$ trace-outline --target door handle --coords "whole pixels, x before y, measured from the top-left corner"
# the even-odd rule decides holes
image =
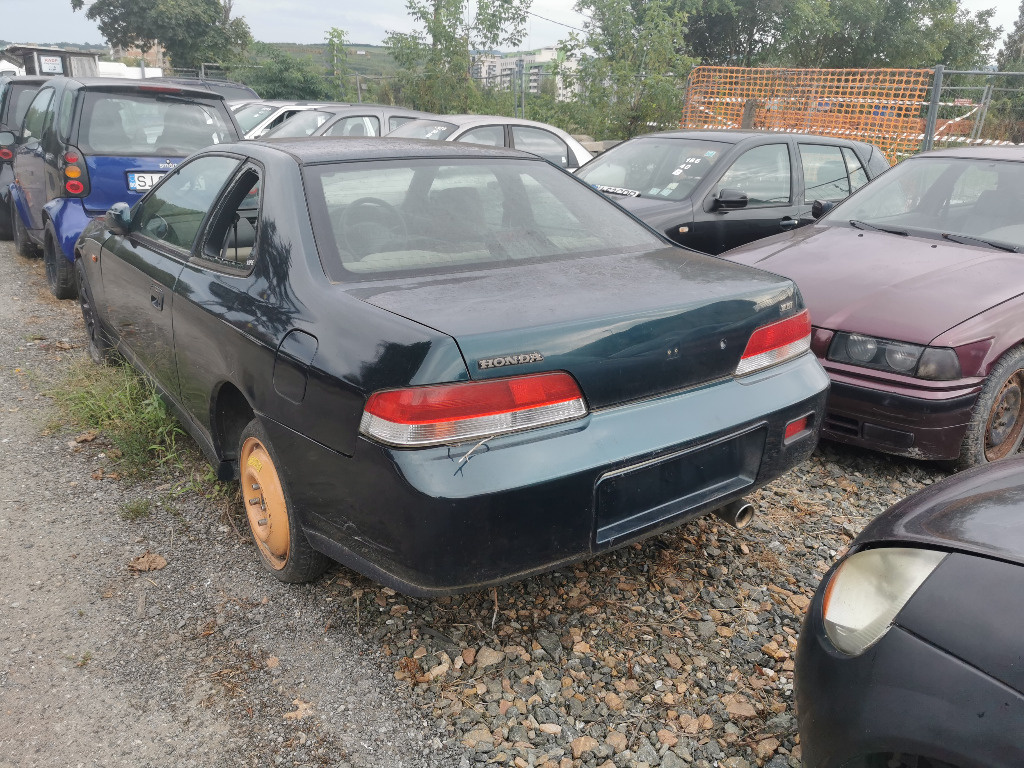
[[[153,307],[159,311],[162,311],[164,300],[164,292],[155,288],[151,288],[151,303]]]
[[[786,230],[794,228],[799,224],[798,220],[790,217],[785,217],[780,221],[779,225],[781,229]]]

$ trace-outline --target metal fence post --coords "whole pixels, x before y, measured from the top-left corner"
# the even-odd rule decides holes
[[[932,150],[943,79],[944,66],[938,63],[934,68],[934,73],[931,97],[928,110],[924,135],[921,147],[922,151]]]

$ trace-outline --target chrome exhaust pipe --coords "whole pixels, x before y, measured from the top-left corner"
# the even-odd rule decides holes
[[[751,522],[756,512],[755,506],[745,499],[738,499],[714,510],[713,514],[736,528],[743,528]]]

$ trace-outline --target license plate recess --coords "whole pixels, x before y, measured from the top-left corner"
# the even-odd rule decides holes
[[[709,503],[752,486],[757,476],[764,449],[767,426],[762,426],[605,474],[600,479],[596,487],[596,540],[598,544],[605,544],[649,526],[684,514],[689,511],[696,513],[705,510]]]

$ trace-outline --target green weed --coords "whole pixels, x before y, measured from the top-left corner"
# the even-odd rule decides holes
[[[122,518],[131,521],[136,521],[148,516],[151,511],[151,502],[147,499],[138,499],[122,504],[121,513]]]
[[[149,383],[128,366],[97,366],[85,359],[72,364],[66,380],[59,386],[46,393],[52,397],[68,419],[80,428],[102,432],[116,448],[110,454],[118,459],[120,469],[127,475],[146,476],[165,464],[179,468],[186,462],[185,448],[178,443],[185,434],[168,407]]]

